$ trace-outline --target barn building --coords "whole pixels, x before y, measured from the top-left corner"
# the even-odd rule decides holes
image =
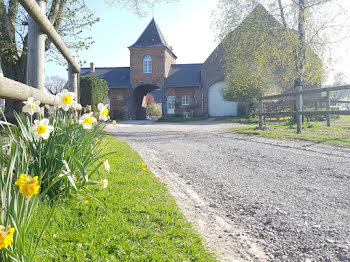
[[[108,81],[111,117],[121,117],[125,119],[146,119],[146,110],[142,105],[143,97],[152,92],[157,94],[157,103],[162,105],[163,116],[181,116],[185,115],[194,116],[235,116],[241,111],[245,111],[245,105],[236,102],[226,101],[223,97],[223,92],[226,87],[225,78],[225,67],[223,42],[216,48],[203,63],[181,64],[176,63],[177,57],[171,47],[166,41],[156,22],[153,18],[146,28],[134,44],[129,47],[130,55],[130,67],[96,67],[92,62],[89,68],[82,68],[80,76],[97,76]],[[279,27],[279,23],[262,5],[258,5],[245,19],[242,23],[252,18],[259,19],[273,29]]]

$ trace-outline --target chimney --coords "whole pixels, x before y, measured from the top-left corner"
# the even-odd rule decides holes
[[[90,64],[90,70],[91,72],[95,72],[95,66],[93,62],[91,63]]]

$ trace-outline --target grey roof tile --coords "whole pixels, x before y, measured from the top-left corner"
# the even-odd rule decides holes
[[[165,39],[158,26],[153,18],[144,31],[135,43],[128,48],[140,48],[149,47],[160,46],[169,47]]]
[[[201,85],[201,76],[200,74],[201,68],[203,64],[174,64],[172,65],[171,66],[170,71],[165,83],[165,87],[196,87]]]
[[[130,68],[128,67],[103,67],[99,68],[95,68],[95,71],[93,72],[90,71],[90,68],[81,68],[81,76],[97,76],[102,79],[106,80],[109,88],[129,88],[130,82]]]
[[[150,93],[153,97],[156,102],[159,103],[165,101],[166,101],[166,97],[163,90],[159,89],[157,89],[150,92]]]

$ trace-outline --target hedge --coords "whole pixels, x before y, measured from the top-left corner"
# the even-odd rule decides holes
[[[94,112],[98,112],[97,105],[97,104],[101,102],[102,103],[107,104],[108,94],[108,85],[106,81],[96,76],[89,76],[85,77],[81,77],[80,82],[80,86],[81,92],[80,101],[82,105],[82,106],[91,105],[92,105],[92,109]]]

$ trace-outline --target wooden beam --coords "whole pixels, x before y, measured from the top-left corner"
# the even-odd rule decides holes
[[[350,115],[350,110],[323,110],[321,111],[303,111],[302,114],[305,115],[325,115],[329,114],[334,115]],[[286,116],[295,115],[299,113],[296,111],[290,111],[286,112],[266,112],[261,115],[270,116]]]
[[[21,101],[26,101],[29,97],[33,97],[35,100],[39,100],[43,104],[58,105],[58,98],[54,95],[50,94],[38,89],[29,86],[13,80],[5,77],[0,77],[0,98],[8,99],[12,100]],[[80,104],[78,104],[77,109],[80,110],[82,108]]]
[[[263,127],[263,118],[264,110],[263,101],[261,100],[259,100],[259,128],[262,129]]]
[[[322,88],[312,89],[300,91],[284,93],[285,94],[281,94],[269,96],[265,96],[260,99],[264,100],[271,100],[279,98],[293,96],[301,94],[310,94],[330,91],[346,90],[350,89],[350,85],[345,85],[343,86],[330,87]]]
[[[31,17],[30,15],[28,18],[28,44],[27,67],[27,85],[37,88],[41,90],[46,91],[45,84],[45,38],[46,38],[45,34]],[[42,14],[45,14],[46,8],[46,0],[37,0],[39,6],[41,10]]]
[[[24,8],[33,19],[41,28],[42,31],[44,31],[64,57],[65,57],[69,64],[71,64],[75,72],[78,73],[80,72],[80,67],[76,62],[74,58],[70,53],[69,50],[60,37],[46,16],[46,15],[41,12],[40,8],[36,2],[35,0],[19,0],[19,1]]]

